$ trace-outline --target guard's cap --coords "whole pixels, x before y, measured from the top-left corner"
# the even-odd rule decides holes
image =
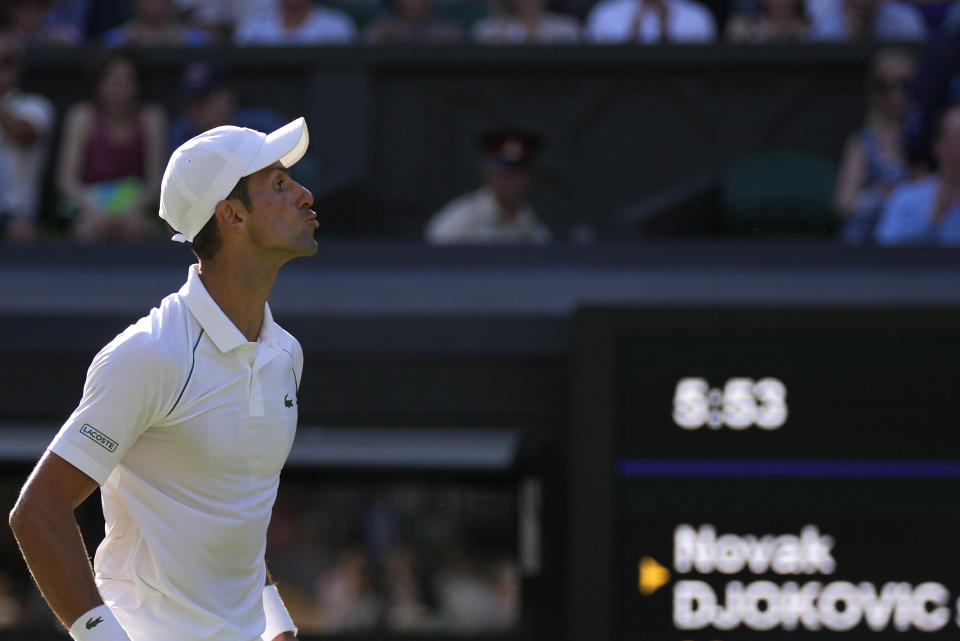
[[[305,118],[301,117],[269,134],[234,126],[221,126],[207,131],[187,141],[174,151],[168,163],[162,179],[159,216],[178,232],[172,239],[182,242],[191,241],[212,216],[216,205],[227,197],[240,179],[278,161],[287,169],[301,159],[310,143]]]
[[[528,167],[532,162],[534,156],[542,142],[541,136],[531,132],[515,129],[502,129],[485,133],[479,137],[480,146],[486,160],[495,164],[506,167]]]

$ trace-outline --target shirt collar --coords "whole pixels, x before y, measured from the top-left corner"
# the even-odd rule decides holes
[[[248,342],[244,336],[224,313],[208,293],[199,276],[199,264],[194,264],[189,268],[187,281],[181,288],[179,293],[190,311],[221,352],[226,353]],[[261,341],[273,344],[275,340],[274,323],[269,307],[265,303],[263,320],[259,337]]]

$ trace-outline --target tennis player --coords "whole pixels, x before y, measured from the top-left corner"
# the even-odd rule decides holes
[[[315,255],[317,222],[311,192],[290,178],[286,170],[301,158],[309,144],[306,124],[301,118],[269,134],[235,127],[218,127],[187,141],[173,153],[162,180],[160,215],[177,233],[174,240],[189,241],[200,262],[189,268],[186,284],[100,350],[89,367],[81,401],[34,468],[9,519],[29,568],[51,609],[78,641],[289,641],[297,631],[264,565],[266,533],[282,467],[291,448],[297,423],[297,396],[303,360],[300,344],[273,321],[267,299],[281,266],[295,257]],[[107,532],[91,567],[73,512],[99,485]]]

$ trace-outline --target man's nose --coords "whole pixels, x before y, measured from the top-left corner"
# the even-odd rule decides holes
[[[309,189],[297,183],[302,191],[302,195],[301,193],[298,204],[300,208],[308,208],[312,207],[314,200],[313,196]]]

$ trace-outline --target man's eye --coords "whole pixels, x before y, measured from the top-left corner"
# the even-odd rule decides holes
[[[282,190],[284,182],[283,180],[278,180],[275,184],[275,190],[279,191]]]

